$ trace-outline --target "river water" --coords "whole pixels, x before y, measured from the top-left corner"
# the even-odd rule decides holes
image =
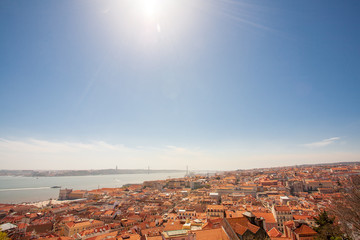
[[[138,183],[142,183],[143,181],[156,180],[162,180],[170,178],[179,178],[184,177],[185,172],[172,172],[168,173],[133,174],[102,175],[86,176],[75,176],[53,177],[29,177],[7,176],[0,176],[0,203],[17,203],[43,201],[50,199],[58,199],[59,188],[50,188],[53,186],[60,186],[63,188],[71,188],[79,190],[89,190],[108,187],[120,187],[125,184]]]

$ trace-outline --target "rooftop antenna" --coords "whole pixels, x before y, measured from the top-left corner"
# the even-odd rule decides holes
[[[186,167],[186,175],[189,176],[188,165]]]

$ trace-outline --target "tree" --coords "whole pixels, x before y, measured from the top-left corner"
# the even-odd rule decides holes
[[[330,211],[336,218],[338,220],[342,230],[349,236],[355,239],[360,238],[360,215],[359,211],[360,207],[360,175],[350,177],[349,187],[345,188],[346,192],[342,194],[341,198],[333,200],[333,206]]]
[[[322,211],[316,219],[315,217],[315,221],[318,226],[314,228],[315,230],[318,234],[315,239],[322,240],[333,240],[344,239],[343,233],[341,231],[339,227],[339,226],[334,224],[335,220],[335,217],[330,217],[326,211]]]
[[[10,238],[8,238],[7,234],[5,232],[1,232],[0,230],[0,240],[10,240]]]

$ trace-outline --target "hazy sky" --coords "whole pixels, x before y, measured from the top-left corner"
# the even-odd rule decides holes
[[[192,169],[234,169],[342,161],[360,161],[360,1],[324,1],[252,0],[127,0],[29,1],[1,0],[0,5],[0,169],[79,169],[102,168],[139,168],[168,169],[188,167]]]

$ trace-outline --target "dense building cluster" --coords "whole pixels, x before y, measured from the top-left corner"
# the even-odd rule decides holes
[[[99,240],[106,239],[135,240],[243,240],[247,239],[306,240],[314,239],[317,235],[315,218],[321,211],[332,207],[333,200],[342,197],[353,176],[360,175],[360,167],[357,163],[356,164],[339,165],[288,167],[250,170],[241,170],[212,175],[193,175],[178,179],[170,179],[158,181],[148,181],[141,184],[128,185],[121,188],[105,188],[87,191],[83,190],[61,189],[59,196],[62,201],[49,202],[44,206],[36,206],[36,204],[0,204],[0,229],[13,239],[52,239],[56,240],[79,239]]]

